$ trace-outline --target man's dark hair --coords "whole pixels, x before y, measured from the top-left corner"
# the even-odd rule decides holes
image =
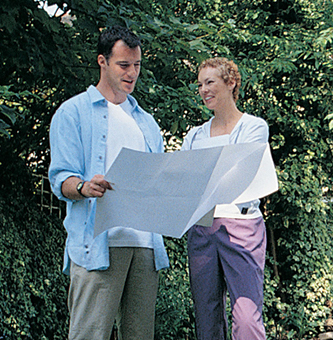
[[[102,54],[107,60],[111,57],[113,47],[118,40],[124,41],[126,45],[130,48],[136,48],[137,46],[141,46],[141,42],[139,38],[131,31],[127,28],[118,25],[116,26],[110,27],[104,30],[101,34],[99,38],[97,49],[98,55]]]

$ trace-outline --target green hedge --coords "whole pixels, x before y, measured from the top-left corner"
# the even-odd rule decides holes
[[[15,166],[16,177],[12,176],[14,169],[2,166],[0,175],[2,179],[0,187],[0,226],[1,230],[0,245],[0,338],[17,340],[30,339],[36,340],[51,339],[64,339],[68,326],[68,315],[66,301],[68,278],[62,274],[62,255],[65,239],[64,229],[61,222],[58,218],[44,214],[37,205],[34,193],[34,184],[31,176],[24,167],[24,163],[14,159],[14,155],[6,155],[13,158],[11,163]],[[0,165],[2,162],[2,157],[0,157]]]
[[[12,201],[9,205],[5,200],[0,200],[0,222],[2,233],[0,241],[0,315],[2,322],[0,326],[0,338],[17,340],[26,339],[65,339],[68,329],[68,314],[66,302],[67,298],[68,278],[62,274],[62,259],[65,235],[62,223],[58,218],[42,214],[33,199]],[[323,330],[323,325],[329,311],[325,304],[331,293],[331,244],[330,237],[321,222],[316,226],[303,228],[299,233],[297,242],[293,242],[290,237],[283,240],[290,264],[286,263],[289,279],[283,281],[283,287],[280,286],[273,270],[274,259],[267,252],[267,264],[265,274],[265,296],[264,317],[268,339],[302,339],[307,334],[317,334]],[[159,340],[177,339],[182,340],[195,339],[194,330],[194,314],[189,283],[186,244],[186,237],[180,240],[166,238],[166,243],[171,262],[170,269],[161,271],[159,291],[156,307],[156,317],[155,338]],[[288,297],[284,302],[280,295]]]
[[[68,315],[66,302],[68,278],[61,274],[62,258],[61,254],[64,244],[64,233],[59,221],[43,214],[38,210],[33,208],[33,204],[21,202],[13,202],[9,204],[0,201],[0,222],[2,233],[0,240],[0,293],[0,334],[6,339],[64,339],[64,334],[68,326]]]
[[[187,249],[187,237],[185,236],[181,239],[164,238],[170,261],[170,268],[160,272],[159,292],[156,304],[156,313],[155,336],[155,340],[172,340],[177,339],[182,340],[195,339],[195,329],[193,305],[190,289],[188,272]]]
[[[2,167],[0,175],[3,180],[0,186],[0,273],[0,338],[17,340],[30,339],[65,339],[68,331],[67,291],[68,287],[68,277],[62,274],[62,262],[65,239],[65,231],[60,218],[42,213],[37,203],[32,177],[20,161],[12,159],[7,168]],[[330,311],[325,303],[331,298],[332,276],[332,232],[333,210],[321,199],[319,189],[314,180],[296,185],[286,183],[281,185],[280,192],[271,196],[267,208],[266,217],[268,236],[267,262],[265,272],[265,288],[264,319],[268,339],[310,339],[324,330],[323,325]],[[186,236],[179,240],[170,238],[165,239],[170,259],[170,269],[161,271],[159,291],[156,307],[156,315],[155,340],[195,340],[193,306],[189,284],[186,241]],[[297,199],[301,192],[308,197],[307,201],[311,202],[308,211],[301,206],[302,202]],[[3,157],[11,157],[10,153],[3,152],[0,156],[0,164]],[[303,170],[297,168],[297,173],[306,172],[310,169],[303,165]],[[14,171],[15,166],[16,178],[11,175]],[[274,211],[270,210],[271,205],[275,207]],[[280,204],[283,208],[277,209]]]

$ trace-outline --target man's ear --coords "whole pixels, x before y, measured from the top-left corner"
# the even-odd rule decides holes
[[[97,58],[97,61],[100,67],[105,67],[107,65],[107,61],[104,55],[100,54],[99,54]]]

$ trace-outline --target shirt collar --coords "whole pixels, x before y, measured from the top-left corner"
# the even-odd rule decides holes
[[[104,96],[99,92],[95,86],[92,85],[91,84],[87,90],[87,91],[91,99],[92,103],[105,100]]]
[[[97,89],[94,85],[90,85],[87,91],[90,97],[92,102],[105,101],[107,100],[104,97]],[[132,108],[132,111],[139,108],[138,104],[135,98],[130,95],[127,95],[127,98]]]

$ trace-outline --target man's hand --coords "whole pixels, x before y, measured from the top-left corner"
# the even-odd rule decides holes
[[[90,180],[92,181],[86,181],[83,186],[81,192],[85,197],[102,197],[106,191],[107,190],[112,190],[112,187],[110,183],[105,180],[103,175],[96,175]]]
[[[81,200],[85,198],[94,197],[102,197],[107,190],[112,190],[111,184],[105,180],[103,175],[96,175],[89,181],[85,181],[81,190],[81,195],[77,190],[77,186],[82,180],[77,177],[70,177],[65,180],[62,185],[62,192],[64,196],[70,199],[75,200]]]

